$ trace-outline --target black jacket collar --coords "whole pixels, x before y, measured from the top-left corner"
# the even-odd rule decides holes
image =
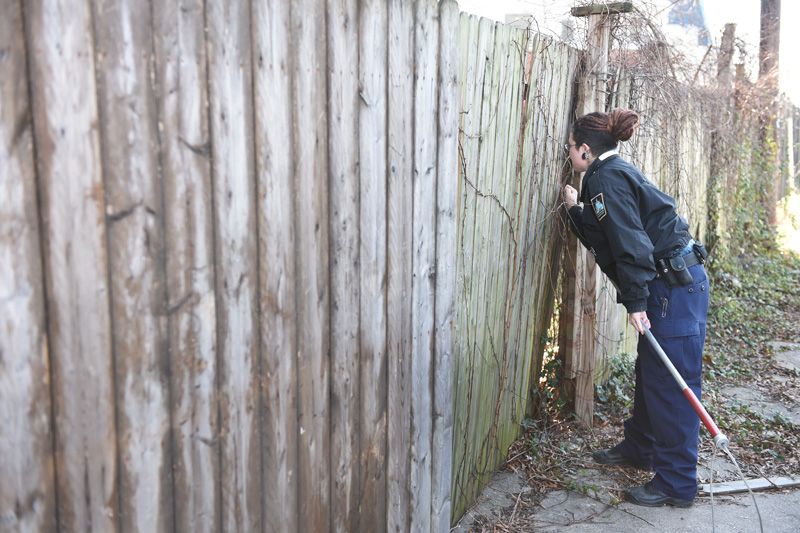
[[[587,169],[584,176],[584,181],[590,177],[595,173],[603,166],[608,162],[619,157],[618,154],[613,154],[601,161],[599,157],[595,159]]]

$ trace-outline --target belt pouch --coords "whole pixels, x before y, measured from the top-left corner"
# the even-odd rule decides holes
[[[663,278],[668,287],[673,287],[678,286],[677,281],[675,275],[673,271],[668,263],[667,259],[661,259],[656,261],[659,272],[659,275]]]
[[[676,281],[676,286],[684,286],[692,284],[693,280],[692,276],[688,270],[683,256],[678,256],[669,259],[670,270],[672,271]]]
[[[695,242],[693,246],[693,250],[695,254],[701,262],[701,263],[705,263],[708,256],[708,253],[705,247],[699,242]]]

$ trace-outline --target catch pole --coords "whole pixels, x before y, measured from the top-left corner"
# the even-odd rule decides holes
[[[710,433],[716,447],[724,451],[728,450],[729,439],[718,427],[694,393],[688,386],[673,364],[659,344],[649,329],[642,324],[642,328],[644,333],[651,345],[680,387],[684,395],[691,405],[704,425]]]

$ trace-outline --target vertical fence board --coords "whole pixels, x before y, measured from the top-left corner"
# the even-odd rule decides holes
[[[0,51],[0,126],[0,237],[0,428],[0,531],[32,532],[57,530],[51,426],[50,375],[46,327],[33,141],[21,4],[15,0],[3,0],[0,4]]]
[[[329,243],[327,129],[326,102],[326,35],[324,2],[320,0],[302,0],[292,4],[291,26],[294,37],[294,73],[292,103],[294,130],[293,142],[295,146],[295,201],[297,316],[299,329],[297,350],[298,358],[299,441],[298,445],[299,477],[299,530],[304,531],[323,531],[329,527],[330,506],[329,378]]]
[[[480,281],[485,277],[477,265],[481,259],[477,248],[480,237],[480,216],[485,198],[481,198],[478,193],[482,185],[481,158],[486,126],[489,120],[487,100],[490,94],[492,59],[494,47],[495,25],[487,19],[480,19],[478,23],[478,45],[475,51],[474,82],[468,87],[474,87],[472,101],[463,127],[465,139],[463,149],[464,162],[462,166],[463,179],[466,183],[464,217],[466,228],[463,234],[460,253],[464,254],[464,291],[465,305],[459,307],[464,311],[464,335],[467,340],[465,350],[468,355],[466,369],[467,375],[465,421],[461,438],[464,443],[464,461],[459,462],[457,483],[466,490],[473,482],[473,460],[477,443],[475,435],[478,422],[481,386],[481,370],[483,366],[483,356],[479,343],[483,339],[480,326],[482,318],[475,313]]]
[[[477,149],[480,132],[481,102],[481,89],[483,84],[488,42],[493,29],[488,20],[472,16],[461,18],[461,24],[469,24],[469,47],[465,54],[465,75],[460,84],[462,106],[460,120],[459,143],[459,184],[463,193],[459,196],[457,270],[460,283],[457,295],[459,302],[456,323],[459,351],[457,355],[459,374],[455,379],[457,387],[454,408],[455,423],[454,432],[454,459],[453,494],[460,495],[455,498],[454,515],[459,516],[463,511],[464,499],[460,497],[467,485],[468,460],[471,464],[471,444],[469,433],[473,418],[474,373],[476,366],[475,333],[472,323],[471,307],[460,302],[468,302],[471,296],[474,277],[473,272],[476,199],[474,180],[477,173]]]
[[[438,8],[429,0],[417,0],[415,4],[414,127],[413,208],[413,231],[412,346],[411,463],[411,488],[410,529],[428,531],[431,526],[430,508],[432,485],[431,473],[432,403],[432,353],[434,349],[435,225],[437,134],[437,84]]]
[[[520,247],[520,273],[521,283],[528,288],[536,276],[536,257],[541,257],[540,241],[541,231],[531,214],[541,201],[535,195],[536,190],[540,190],[541,173],[537,172],[534,165],[540,151],[536,143],[538,129],[542,115],[540,111],[541,100],[540,95],[541,69],[544,58],[540,52],[543,38],[536,33],[529,44],[529,55],[527,98],[524,110],[521,154],[520,155],[519,216],[517,239]],[[523,339],[521,353],[531,354],[530,361],[523,363],[526,369],[522,378],[524,383],[531,383],[528,397],[535,395],[538,373],[541,363],[541,353],[535,350],[535,342],[540,341],[541,336],[530,330],[531,324],[545,322],[548,327],[550,317],[537,316],[537,309],[528,301],[529,295],[526,291],[520,291],[518,299],[520,328],[519,336]],[[534,375],[529,376],[529,366],[534,366]]]
[[[214,531],[220,528],[220,488],[218,417],[216,390],[217,369],[216,318],[210,166],[210,143],[207,106],[208,102],[203,7],[200,0],[180,6],[170,1],[158,0],[153,3],[155,74],[158,103],[164,200],[165,248],[171,388],[175,530],[180,531]]]
[[[163,256],[163,213],[158,170],[158,140],[154,94],[150,83],[152,42],[149,3],[124,0],[94,2],[96,63],[107,220],[113,348],[115,359],[119,476],[120,528],[134,531],[166,531],[172,529],[172,458],[170,453],[168,360],[166,352],[165,287]]]
[[[509,107],[506,103],[506,61],[509,51],[505,45],[509,29],[498,22],[495,28],[491,67],[488,106],[483,115],[481,139],[482,143],[479,172],[484,179],[479,181],[478,222],[481,237],[479,250],[480,260],[476,273],[480,281],[474,308],[482,341],[480,345],[481,377],[479,392],[479,411],[475,426],[475,444],[478,448],[477,465],[474,473],[478,479],[478,486],[483,485],[483,479],[491,475],[491,469],[485,469],[494,450],[494,430],[497,426],[494,410],[502,376],[502,366],[505,355],[502,347],[501,326],[494,315],[502,296],[493,297],[497,283],[497,262],[495,254],[502,254],[503,242],[499,239],[504,213],[501,207],[503,176],[499,176],[498,165],[502,164],[506,137],[504,120]]]
[[[91,14],[86,3],[28,2],[25,11],[27,48],[30,54],[33,94],[33,112],[43,224],[50,349],[53,362],[53,393],[56,422],[56,461],[60,528],[70,531],[115,530],[117,515],[117,461],[107,267],[104,197],[97,126],[98,120],[94,73]]]
[[[411,2],[392,0],[388,3],[388,49],[387,164],[389,168],[387,183],[387,357],[388,361],[387,496],[387,531],[404,532],[409,530],[410,487],[411,409],[412,314],[410,292],[412,281],[412,218],[414,77],[413,72],[414,17]]]
[[[494,200],[493,182],[496,177],[492,171],[495,157],[494,145],[497,133],[497,115],[499,96],[499,65],[503,51],[499,43],[503,29],[501,24],[492,22],[492,30],[486,53],[487,61],[483,73],[483,87],[481,101],[481,119],[479,132],[477,157],[478,161],[477,172],[473,179],[476,194],[472,276],[473,282],[469,305],[473,318],[471,325],[475,336],[475,367],[474,396],[468,445],[472,447],[471,457],[474,461],[467,471],[470,481],[468,497],[474,499],[487,473],[483,468],[486,462],[488,426],[491,422],[490,400],[496,366],[492,351],[494,338],[486,317],[486,289],[490,276],[488,272],[490,244],[494,245],[489,235],[498,207]]]
[[[494,145],[495,155],[492,173],[495,179],[491,189],[497,200],[494,207],[496,222],[493,226],[495,253],[508,259],[504,262],[490,262],[487,270],[491,273],[487,290],[499,296],[488,300],[486,315],[493,332],[492,355],[497,365],[496,378],[492,384],[490,419],[486,434],[487,464],[494,465],[506,452],[507,426],[514,432],[513,421],[501,417],[505,405],[509,405],[512,391],[509,385],[511,359],[515,357],[516,350],[509,344],[509,325],[507,304],[514,289],[508,283],[508,270],[514,262],[513,253],[513,244],[508,236],[513,224],[513,199],[508,198],[508,191],[512,188],[513,177],[507,165],[514,161],[517,146],[514,120],[519,102],[516,92],[520,69],[517,59],[517,47],[514,43],[515,30],[505,25],[501,34],[502,55],[498,64],[500,71],[498,104],[503,103],[495,112],[495,119],[498,123],[497,134]]]
[[[331,487],[331,529],[340,533],[359,530],[361,444],[359,438],[360,368],[359,364],[360,286],[361,263],[359,252],[359,153],[358,149],[359,43],[358,4],[355,0],[328,1],[328,86],[329,138],[336,141],[328,147],[331,181],[330,195],[331,269]]]
[[[297,332],[294,248],[296,236],[294,226],[293,183],[294,148],[285,144],[292,131],[292,111],[286,104],[291,101],[291,84],[288,72],[292,64],[289,4],[280,0],[253,2],[253,27],[256,152],[257,159],[259,241],[261,344],[263,371],[263,410],[262,414],[263,482],[262,502],[265,530],[269,532],[292,532],[298,530],[297,501],[298,474],[297,455],[297,423],[296,336]]]
[[[435,334],[436,342],[434,355],[432,473],[431,527],[433,531],[449,531],[451,516],[451,496],[450,489],[452,473],[453,424],[452,404],[454,347],[455,286],[456,256],[456,194],[458,182],[458,122],[460,109],[458,96],[459,42],[452,38],[459,31],[459,14],[457,2],[446,1],[440,4],[439,23],[439,82],[436,213],[436,253]]]
[[[518,362],[527,358],[514,334],[520,329],[514,318],[515,293],[524,291],[516,275],[518,268],[518,249],[514,236],[517,217],[516,177],[515,172],[519,148],[520,124],[522,97],[521,93],[524,67],[526,39],[524,33],[517,29],[509,29],[507,40],[508,52],[506,82],[506,98],[510,101],[505,120],[505,148],[499,172],[503,177],[501,203],[509,214],[502,218],[498,239],[508,260],[505,264],[498,265],[498,286],[501,296],[497,305],[500,321],[500,332],[502,341],[503,363],[499,393],[495,407],[496,431],[498,444],[491,463],[505,459],[507,447],[517,435],[520,421],[515,415],[518,391],[516,387]]]
[[[222,528],[227,531],[253,531],[261,528],[261,445],[258,414],[259,405],[258,306],[257,295],[258,283],[253,140],[250,23],[249,5],[242,2],[210,2],[206,4],[207,44],[209,79],[213,198],[215,217],[217,315],[219,320],[218,351],[221,466]]]
[[[462,149],[464,141],[463,121],[467,104],[471,97],[463,88],[469,75],[473,74],[474,58],[473,48],[477,43],[477,25],[474,18],[462,12],[459,18],[459,69],[457,73],[458,107],[457,128],[457,182],[455,188],[455,224],[456,228],[455,243],[456,251],[454,268],[456,273],[454,300],[458,299],[465,291],[464,274],[464,252],[463,239],[466,216],[464,217],[466,188],[462,174]],[[453,382],[452,386],[453,436],[451,467],[452,471],[450,488],[451,500],[451,514],[453,510],[452,497],[455,493],[460,461],[464,458],[465,444],[461,438],[465,421],[461,407],[463,405],[462,392],[466,384],[465,374],[466,362],[459,355],[467,344],[467,340],[461,335],[456,334],[462,312],[461,306],[455,306],[453,322]]]
[[[359,363],[360,373],[360,479],[359,526],[361,530],[379,532],[385,529],[386,497],[385,461],[386,457],[386,323],[386,296],[384,287],[386,270],[386,173],[387,45],[388,16],[384,0],[365,0],[360,3],[359,24],[359,159],[360,293]]]

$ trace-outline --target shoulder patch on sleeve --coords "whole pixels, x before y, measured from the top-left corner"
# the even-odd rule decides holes
[[[591,199],[591,203],[595,214],[598,220],[599,221],[603,219],[607,214],[605,203],[603,197],[603,193],[600,193]]]

